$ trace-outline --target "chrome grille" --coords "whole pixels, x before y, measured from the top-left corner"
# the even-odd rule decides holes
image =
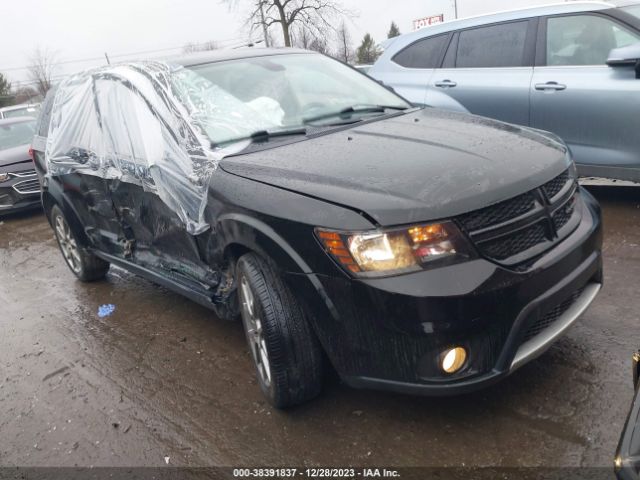
[[[23,171],[10,173],[9,175],[15,177],[20,178],[24,178],[34,176],[36,175],[36,171],[33,169],[29,170],[27,170]]]
[[[19,182],[13,185],[13,189],[20,194],[34,194],[40,192],[40,185],[38,179],[32,179]]]
[[[581,211],[578,207],[577,182],[568,169],[540,187],[508,200],[460,216],[455,219],[462,229],[467,233],[483,256],[519,271],[527,270],[533,264],[533,260],[570,234],[580,221]]]

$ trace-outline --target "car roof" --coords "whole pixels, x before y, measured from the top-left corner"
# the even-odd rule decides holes
[[[549,15],[576,13],[603,10],[616,8],[614,4],[605,2],[589,1],[582,2],[576,1],[571,2],[548,4],[497,12],[453,20],[437,24],[409,33],[396,37],[398,41],[392,43],[389,47],[395,50],[397,47],[407,45],[413,41],[421,38],[448,32],[455,30],[478,26],[506,21],[517,20]]]
[[[640,0],[610,0],[610,4],[611,3],[616,7],[620,8],[624,7],[640,5]]]
[[[0,127],[18,123],[32,122],[36,120],[34,117],[25,116],[22,116],[18,117],[13,117],[4,119],[0,119]]]
[[[283,47],[285,48],[263,48],[248,47],[239,49],[224,49],[200,52],[170,57],[162,59],[169,63],[173,63],[188,67],[203,64],[248,58],[292,54],[319,54],[315,52],[302,49]]]

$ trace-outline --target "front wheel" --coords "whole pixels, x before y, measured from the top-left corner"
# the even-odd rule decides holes
[[[89,282],[99,280],[105,277],[111,265],[89,252],[79,243],[75,234],[58,206],[52,207],[51,218],[56,238],[64,259],[70,269],[80,281]]]
[[[257,372],[258,382],[263,392],[273,406],[283,408],[306,402],[319,394],[322,388],[323,359],[320,346],[308,322],[303,309],[271,265],[255,254],[251,253],[241,257],[237,264],[237,274],[238,292],[242,318],[247,340]]]

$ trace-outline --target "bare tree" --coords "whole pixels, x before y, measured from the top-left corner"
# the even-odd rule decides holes
[[[326,38],[314,38],[311,42],[308,48],[309,49],[325,55],[330,55],[330,49]]]
[[[292,45],[304,49],[309,49],[314,37],[303,25],[302,27],[292,30],[291,37]]]
[[[350,33],[347,26],[345,22],[343,21],[337,33],[337,58],[342,61],[346,63],[351,63],[354,59],[354,52],[352,46],[352,41]]]
[[[15,97],[14,102],[16,104],[29,103],[40,100],[40,95],[35,89],[28,86],[22,86],[18,85],[14,90]]]
[[[57,64],[56,62],[57,54],[45,48],[37,47],[30,57],[30,65],[28,68],[28,75],[35,85],[36,90],[44,97],[52,85],[52,80]]]
[[[214,41],[209,41],[204,43],[199,44],[191,42],[188,43],[183,46],[183,53],[187,54],[196,52],[205,51],[209,51],[218,49],[218,44]]]
[[[279,25],[282,31],[284,45],[288,47],[292,46],[292,35],[296,27],[304,27],[316,38],[321,38],[324,29],[334,29],[332,22],[336,17],[346,15],[351,16],[352,14],[343,8],[338,0],[222,0],[228,3],[248,3],[252,6],[248,18],[248,23],[252,30],[259,29],[267,30],[274,25]]]

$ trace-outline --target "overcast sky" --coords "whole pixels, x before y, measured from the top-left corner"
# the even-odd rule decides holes
[[[134,57],[147,57],[179,53],[183,45],[189,42],[199,43],[215,39],[221,47],[237,46],[249,40],[248,30],[243,23],[246,12],[241,6],[249,4],[252,0],[238,0],[240,7],[231,10],[219,0],[26,0],[14,1],[2,0],[0,8],[0,71],[8,76],[14,83],[27,80],[26,66],[34,49],[39,46],[56,53],[58,63],[56,74],[61,75],[104,63],[104,51],[114,60],[127,59],[122,54],[134,53]],[[344,6],[357,15],[347,23],[355,46],[366,32],[370,32],[378,42],[385,38],[391,21],[396,21],[403,33],[412,30],[413,20],[426,16],[444,14],[445,20],[453,18],[453,0],[341,0]],[[465,16],[545,2],[543,0],[458,0],[458,14]],[[274,26],[272,35],[279,39],[281,34]]]

